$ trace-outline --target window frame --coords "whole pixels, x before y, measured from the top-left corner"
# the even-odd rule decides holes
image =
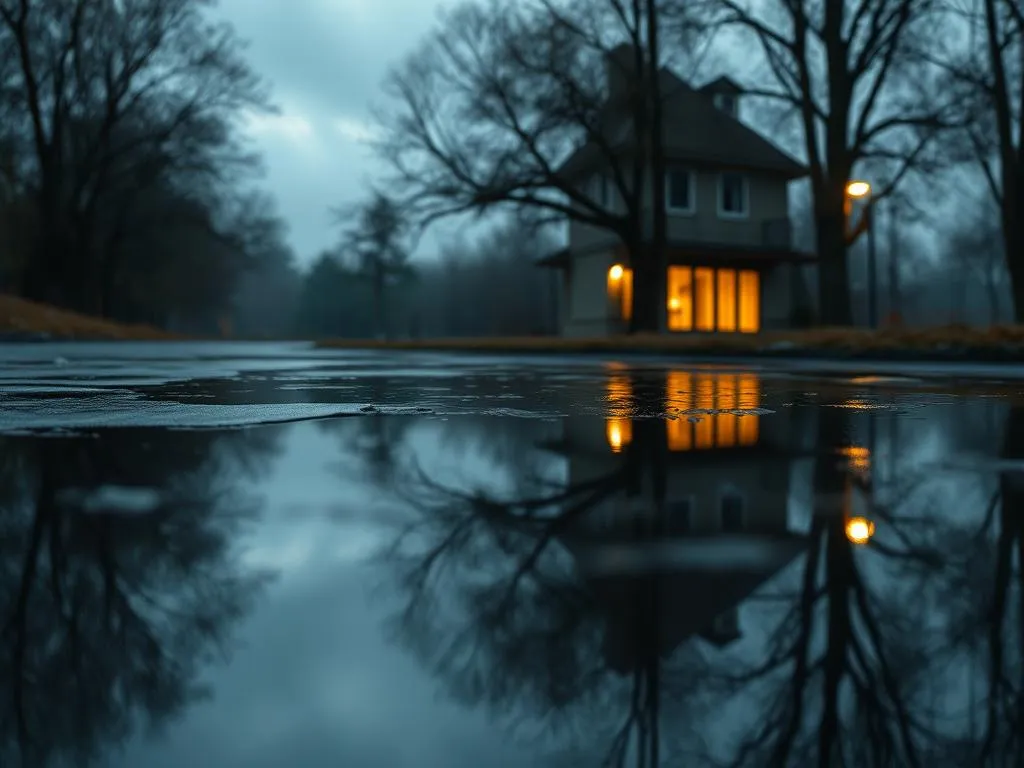
[[[681,215],[693,215],[697,212],[696,190],[697,192],[696,172],[690,168],[670,166],[665,172],[664,185],[666,213]],[[671,198],[671,183],[673,174],[684,174],[687,179],[689,206],[685,208],[673,206]]]
[[[735,118],[738,112],[738,97],[732,93],[714,93],[713,100],[714,106],[718,109]]]
[[[750,218],[750,185],[748,176],[738,172],[723,172],[718,174],[717,187],[717,213],[719,218],[724,219],[741,220]],[[742,185],[741,190],[741,199],[743,203],[743,212],[729,211],[725,209],[725,183],[727,176],[739,179]]]

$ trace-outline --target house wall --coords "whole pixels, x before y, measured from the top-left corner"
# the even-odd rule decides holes
[[[568,301],[563,318],[563,336],[580,336],[603,335],[611,332],[612,308],[608,296],[608,271],[614,262],[611,250],[577,255],[573,261],[571,282],[568,293]]]
[[[697,450],[670,454],[666,482],[666,513],[671,519],[673,502],[689,502],[690,532],[694,534],[713,534],[722,531],[721,500],[726,493],[736,493],[744,499],[744,530],[751,533],[782,533],[788,529],[791,479],[796,460],[786,453],[796,450],[799,443],[795,435],[785,435],[787,430],[803,434],[806,425],[773,416],[759,418],[763,446],[777,446],[775,453],[763,450],[752,456],[728,449]],[[613,454],[607,446],[604,419],[578,417],[566,419],[566,438],[570,444],[582,450],[568,460],[568,481],[570,485],[597,479],[622,467],[623,454]],[[596,533],[615,524],[623,514],[651,512],[652,489],[650,476],[645,476],[637,495],[627,496],[623,491],[595,506],[587,516],[581,529]]]
[[[744,246],[756,246],[764,244],[763,235],[765,223],[788,218],[788,183],[785,178],[771,174],[747,173],[749,192],[749,216],[743,219],[721,218],[718,213],[718,171],[704,168],[693,168],[696,196],[693,214],[668,212],[667,225],[669,239],[705,243]],[[618,241],[617,237],[609,231],[571,220],[569,226],[569,246],[575,250],[614,246]],[[621,210],[621,204],[616,202],[614,194],[611,210]]]
[[[782,330],[791,327],[792,323],[794,292],[793,282],[796,277],[795,266],[791,264],[780,264],[763,271],[761,279],[762,283],[761,299],[762,315],[762,330]]]

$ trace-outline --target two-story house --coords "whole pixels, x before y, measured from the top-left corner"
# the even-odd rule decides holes
[[[798,264],[814,258],[792,248],[787,185],[806,174],[806,168],[740,120],[742,89],[726,77],[695,89],[667,69],[661,69],[664,147],[667,167],[664,180],[668,243],[665,305],[661,328],[670,332],[749,333],[792,326]],[[539,261],[541,265],[559,269],[562,276],[560,323],[564,336],[602,335],[626,331],[632,307],[632,276],[628,251],[613,232],[570,220],[568,247]],[[612,211],[623,204],[610,175],[610,158],[622,156],[626,168],[637,150],[630,138],[632,121],[624,108],[617,124],[607,131],[616,139],[611,152],[586,143],[570,156],[560,171],[572,183],[588,191],[590,199]],[[608,73],[609,105],[623,104],[632,52],[626,45],[609,54]]]

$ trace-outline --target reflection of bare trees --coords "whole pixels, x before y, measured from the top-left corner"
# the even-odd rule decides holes
[[[847,447],[849,412],[824,408],[818,415],[813,483],[815,506],[801,555],[780,578],[784,585],[753,631],[726,649],[688,640],[666,645],[666,627],[673,622],[671,597],[700,587],[656,566],[628,580],[598,581],[584,574],[570,542],[577,525],[612,498],[640,500],[653,515],[626,516],[616,535],[623,541],[656,543],[666,538],[664,421],[632,419],[629,440],[601,448],[617,457],[615,468],[555,489],[539,486],[532,495],[450,489],[423,475],[395,477],[416,514],[388,554],[406,602],[394,625],[398,636],[458,699],[486,708],[519,728],[556,724],[572,734],[569,748],[560,738],[559,765],[709,765],[764,766],[1017,765],[1021,759],[1021,554],[1020,475],[1003,474],[1000,503],[952,517],[902,508],[897,493],[864,510],[878,528],[869,542],[855,544],[849,529],[852,490],[870,498],[873,482],[860,454]],[[1024,418],[1015,413],[1008,428],[1004,456],[1024,460]],[[987,682],[967,701],[979,654],[983,656]]]
[[[240,497],[217,469],[214,446],[225,441],[209,433],[152,433],[131,429],[90,438],[7,440],[3,446],[4,483],[0,491],[0,546],[3,550],[2,637],[4,648],[0,670],[8,694],[0,701],[1,763],[40,766],[64,762],[91,763],[141,725],[156,727],[204,693],[196,676],[211,654],[226,650],[227,630],[247,609],[263,580],[258,575],[240,576],[229,539],[255,510],[250,501]],[[244,440],[247,433],[239,431],[226,440]],[[229,453],[238,459],[245,451],[235,446]]]
[[[577,521],[602,501],[639,482],[637,475],[646,468],[626,453],[619,470],[560,490],[542,490],[530,498],[507,499],[480,492],[463,492],[445,488],[420,473],[406,489],[408,498],[416,504],[417,513],[389,553],[390,563],[397,568],[405,604],[396,624],[397,635],[448,687],[451,694],[464,701],[481,704],[518,725],[569,726],[584,709],[592,716],[591,728],[599,728],[625,697],[627,712],[618,725],[608,727],[608,756],[618,766],[636,746],[637,736],[649,752],[657,742],[658,679],[650,670],[660,662],[654,639],[642,639],[638,648],[642,656],[653,650],[653,658],[631,671],[625,687],[602,653],[605,618],[600,606],[582,582],[562,540]],[[658,612],[643,611],[635,628],[641,638],[647,637]]]

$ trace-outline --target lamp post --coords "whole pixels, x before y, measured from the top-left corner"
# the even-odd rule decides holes
[[[874,203],[871,186],[869,182],[857,180],[848,182],[845,189],[848,212],[854,199],[864,199],[866,204],[863,216],[868,235],[868,305],[869,327],[877,328],[877,254],[873,213]]]

